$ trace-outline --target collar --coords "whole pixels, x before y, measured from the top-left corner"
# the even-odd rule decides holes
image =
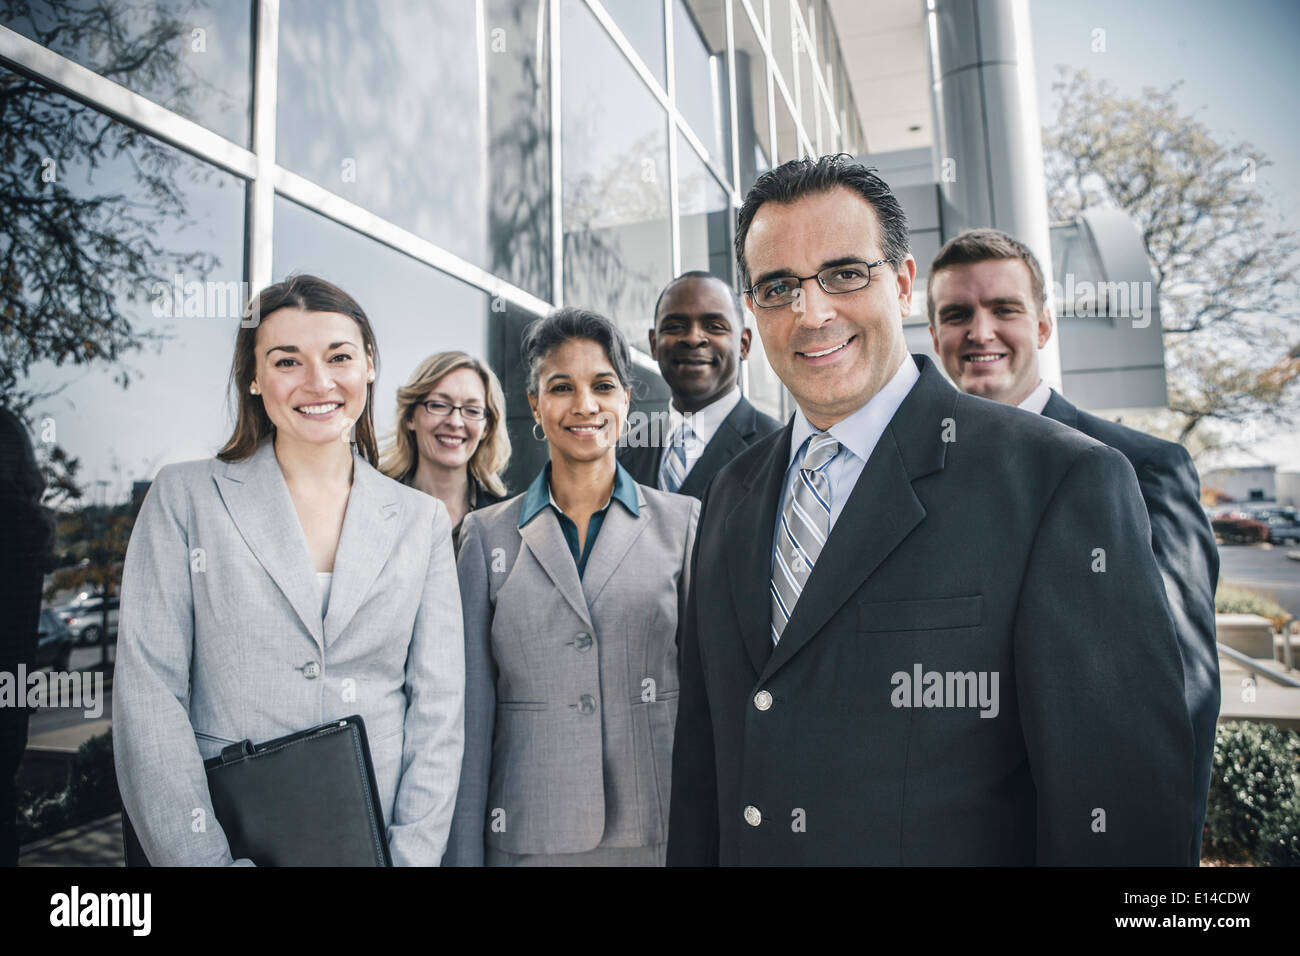
[[[738,387],[734,385],[729,391],[713,402],[696,412],[683,414],[670,401],[669,408],[669,436],[674,435],[684,421],[688,421],[701,444],[707,444],[728,416],[740,402],[742,396]]]
[[[551,464],[549,460],[530,485],[525,493],[517,526],[521,529],[548,505],[552,506],[557,514],[564,513],[555,501],[550,487]],[[635,481],[623,466],[616,461],[615,479],[612,494],[600,511],[607,509],[611,501],[617,500],[635,517],[639,517],[638,496]]]
[[[1052,394],[1052,390],[1046,381],[1040,380],[1036,388],[1022,401],[1018,403],[1018,407],[1035,414],[1042,414]]]
[[[920,376],[917,365],[907,354],[889,381],[859,409],[827,430],[840,442],[841,446],[865,462],[902,403]],[[791,463],[809,437],[818,431],[799,408],[794,417],[789,454],[787,465]]]

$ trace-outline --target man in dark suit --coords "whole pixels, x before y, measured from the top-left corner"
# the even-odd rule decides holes
[[[668,857],[669,864],[1186,864],[1190,863],[1192,746],[1179,660],[1136,478],[1122,454],[1060,424],[956,391],[927,358],[907,354],[902,330],[915,272],[904,213],[886,184],[846,156],[789,162],[759,178],[739,213],[736,249],[748,299],[770,363],[800,407],[786,428],[749,448],[718,473],[702,505],[687,613],[679,633],[682,672],[674,750]]]
[[[929,271],[928,306],[932,341],[949,378],[964,392],[1025,409],[1063,423],[1123,453],[1136,472],[1151,527],[1151,546],[1163,579],[1178,639],[1196,755],[1194,855],[1199,857],[1220,700],[1214,602],[1220,560],[1211,527],[1199,503],[1200,481],[1189,454],[1182,446],[1083,412],[1042,381],[1038,353],[1051,335],[1052,323],[1041,267],[1030,249],[1011,236],[996,229],[967,230],[949,241],[937,255]]]
[[[650,351],[673,395],[666,423],[642,423],[630,432],[618,459],[637,482],[656,488],[700,498],[719,469],[751,444],[779,429],[780,423],[761,412],[741,396],[737,383],[741,362],[747,357],[752,333],[745,327],[738,297],[724,281],[704,271],[690,271],[671,281],[661,293],[655,307],[655,324],[649,333]]]

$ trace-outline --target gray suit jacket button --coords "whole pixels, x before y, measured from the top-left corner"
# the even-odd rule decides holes
[[[579,698],[578,707],[579,712],[584,715],[590,715],[594,713],[596,709],[596,701],[592,695],[584,694]]]
[[[747,823],[751,826],[756,827],[760,825],[762,821],[761,812],[755,807],[751,805],[744,808],[744,817]]]
[[[593,642],[590,634],[584,632],[576,635],[575,641],[578,652],[585,652],[589,650]]]
[[[310,661],[302,667],[305,678],[311,680],[318,678],[320,674],[320,666],[318,662],[314,661]]]
[[[754,705],[760,711],[766,711],[772,706],[773,700],[772,695],[766,690],[761,690],[754,696]]]

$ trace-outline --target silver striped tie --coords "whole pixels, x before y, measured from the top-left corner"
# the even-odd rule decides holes
[[[830,484],[823,470],[840,450],[840,443],[828,433],[818,431],[810,439],[800,468],[796,473],[781,518],[773,564],[771,592],[771,623],[773,644],[778,642],[806,582],[828,536],[831,501]]]
[[[674,432],[669,451],[664,457],[659,471],[659,485],[661,490],[676,493],[684,482],[686,471],[686,443],[694,438],[693,428],[684,420],[680,427]]]

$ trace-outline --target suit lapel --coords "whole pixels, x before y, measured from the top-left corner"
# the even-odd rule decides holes
[[[621,564],[636,541],[652,519],[643,492],[637,487],[639,515],[634,516],[621,504],[615,501],[610,502],[598,536],[587,562],[581,584],[588,608],[594,607],[596,600],[608,581]]]
[[[787,423],[774,440],[761,465],[753,471],[738,501],[725,520],[726,541],[733,544],[726,549],[730,559],[726,562],[734,608],[744,645],[756,673],[762,673],[772,652],[770,614],[771,547],[775,525],[775,514],[788,461],[792,423]]]
[[[1078,428],[1078,409],[1053,389],[1048,401],[1044,407],[1042,414],[1047,417],[1060,422],[1072,428]]]
[[[324,622],[324,639],[326,648],[335,641],[351,621],[385,564],[402,523],[402,507],[397,487],[381,475],[359,455],[354,453],[353,480],[336,555],[328,609]]]
[[[761,673],[764,680],[805,646],[924,518],[926,511],[913,490],[912,481],[943,468],[947,446],[943,439],[943,422],[954,415],[958,394],[925,357],[917,357],[920,375],[873,450],[812,571],[779,641]],[[774,519],[769,519],[765,541],[770,540]],[[764,551],[770,560],[770,544]]]
[[[237,529],[256,558],[285,596],[314,640],[323,650],[324,640],[320,609],[320,596],[305,538],[270,440],[265,440],[248,460],[227,463],[225,472],[216,481],[220,495]]]
[[[720,426],[706,447],[703,453],[686,476],[678,493],[686,495],[702,496],[709,482],[723,466],[748,447],[744,437],[734,426],[732,421],[740,406],[736,408]]]
[[[584,593],[573,558],[553,510],[548,506],[543,512],[536,515],[520,531],[522,540],[568,603],[590,628],[592,623]]]
[[[629,438],[629,442],[636,441],[637,445],[630,444],[619,460],[636,482],[657,488],[658,461],[660,449],[649,445],[644,428],[639,434],[635,433]]]

